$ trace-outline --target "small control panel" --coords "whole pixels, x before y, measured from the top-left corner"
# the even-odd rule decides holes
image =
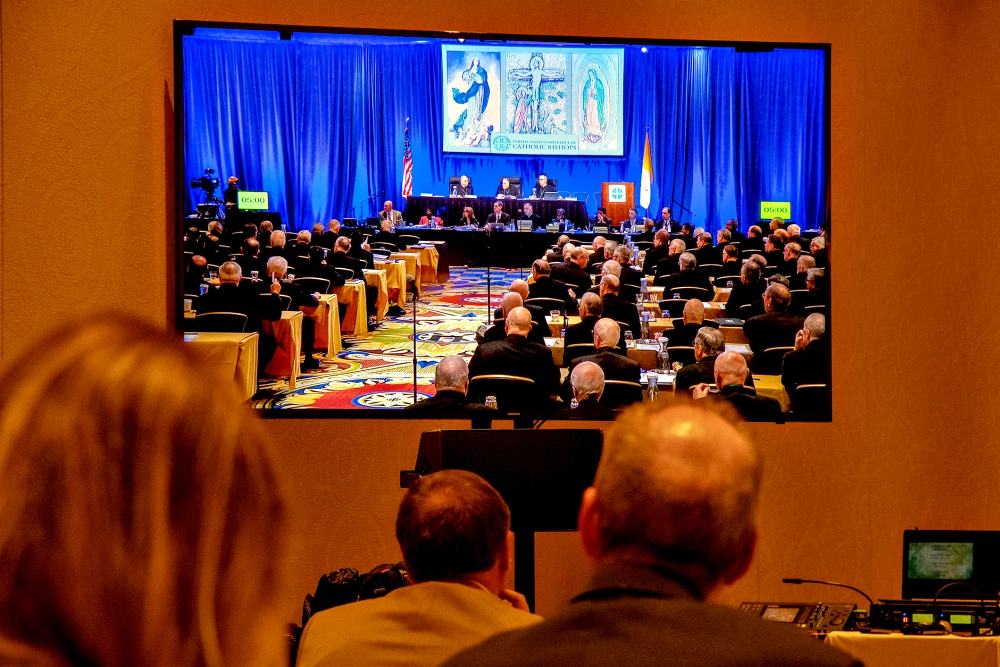
[[[740,605],[740,610],[760,617],[765,620],[794,624],[806,631],[815,634],[826,634],[833,631],[849,629],[853,628],[853,615],[857,606],[853,604],[831,603],[795,603],[773,602],[745,602]]]

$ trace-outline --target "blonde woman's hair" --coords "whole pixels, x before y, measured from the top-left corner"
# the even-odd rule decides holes
[[[135,318],[111,314],[69,323],[42,338],[0,375],[4,391],[0,401],[0,630],[0,663],[172,667],[270,664],[282,658],[276,604],[281,595],[288,538],[288,511],[273,455],[250,412],[204,374],[204,369],[179,340]]]

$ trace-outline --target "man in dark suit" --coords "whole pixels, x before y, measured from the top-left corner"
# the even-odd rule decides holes
[[[683,240],[679,239],[672,239],[668,245],[668,255],[660,260],[655,268],[654,279],[663,279],[680,271],[679,259],[682,254],[686,252]]]
[[[240,266],[234,262],[225,262],[220,266],[219,273],[220,284],[218,288],[210,288],[208,292],[199,298],[197,306],[198,313],[235,312],[244,314],[248,317],[244,332],[258,332],[258,370],[260,374],[270,361],[277,347],[277,343],[274,338],[264,333],[262,320],[274,321],[281,318],[282,306],[281,300],[277,295],[281,290],[281,284],[272,283],[267,294],[259,294],[259,289],[244,289],[240,287],[241,271]]]
[[[681,235],[680,237],[685,243],[686,250],[693,250],[696,246],[696,240],[694,233],[695,228],[693,224],[689,223],[684,223],[681,227]]]
[[[705,311],[703,303],[693,298],[684,305],[682,317],[679,321],[683,323],[678,327],[678,320],[673,320],[674,328],[666,330],[663,335],[666,336],[668,346],[692,346],[699,330],[706,326],[714,328],[718,327],[717,323],[705,323],[704,318]]]
[[[578,308],[576,299],[570,295],[567,286],[563,283],[554,281],[551,277],[551,271],[549,262],[543,259],[533,261],[532,268],[533,283],[529,286],[529,298],[549,298],[563,301],[566,312],[570,314],[575,314]]]
[[[784,244],[779,236],[775,234],[771,234],[766,237],[764,241],[764,254],[766,258],[768,268],[777,268],[782,266],[784,261]]]
[[[520,188],[511,184],[508,178],[503,177],[500,184],[497,188],[496,195],[499,198],[517,199],[520,195]]]
[[[696,362],[685,366],[677,372],[674,384],[675,391],[682,390],[686,391],[699,384],[703,383],[710,384],[714,382],[714,368],[716,357],[725,351],[725,342],[723,334],[717,328],[707,327],[700,327],[693,340],[694,354]]]
[[[664,298],[670,298],[672,289],[682,287],[694,287],[706,290],[701,299],[709,301],[715,297],[715,289],[709,278],[697,270],[697,260],[692,253],[686,252],[679,255],[679,271],[669,276],[657,276],[654,280],[654,285],[662,285],[664,289]]]
[[[703,232],[696,237],[696,249],[690,252],[695,256],[697,263],[697,268],[709,278],[715,277],[706,270],[702,272],[702,266],[707,265],[720,264],[720,251],[712,243],[712,235],[707,232]]]
[[[632,265],[633,258],[631,249],[626,246],[620,245],[615,249],[614,256],[614,260],[618,262],[621,268],[621,272],[619,276],[621,285],[631,285],[637,287],[641,285],[642,272]]]
[[[326,254],[326,250],[320,246],[311,246],[308,250],[309,261],[299,266],[296,273],[297,277],[310,277],[321,278],[329,280],[331,288],[345,285],[345,279],[324,261]]]
[[[184,294],[199,295],[201,284],[208,284],[206,275],[207,267],[207,259],[201,255],[196,254],[187,259],[184,278]]]
[[[591,275],[585,270],[589,259],[589,252],[583,248],[573,248],[569,258],[551,268],[551,277],[568,285],[573,291],[574,295],[578,298],[590,289],[592,285]]]
[[[802,328],[804,318],[787,313],[790,302],[789,290],[779,283],[772,283],[765,291],[763,299],[765,314],[752,317],[744,323],[743,328],[751,349],[756,356],[761,355],[766,349],[783,346],[793,346],[797,332]]]
[[[350,239],[341,236],[335,243],[334,253],[327,255],[326,264],[333,267],[349,269],[354,272],[354,279],[365,281],[364,266],[360,261],[349,254],[352,247]],[[374,315],[378,297],[378,287],[365,284],[367,311],[369,313]]]
[[[790,278],[797,273],[797,261],[801,254],[801,248],[798,243],[790,242],[784,245],[782,261],[778,265],[778,273]]]
[[[731,242],[739,243],[741,244],[746,240],[746,236],[739,230],[739,222],[734,219],[729,219],[726,224],[726,229],[731,233]]]
[[[493,202],[493,212],[488,215],[486,222],[488,229],[502,229],[512,221],[509,215],[503,211],[503,205],[500,201]]]
[[[537,305],[522,303],[529,298],[529,285],[524,279],[514,279],[511,283],[509,291],[517,294],[521,296],[522,302],[521,306],[527,309],[531,315],[533,323],[537,323],[542,326],[545,333],[545,337],[549,335],[545,317],[550,311]],[[507,318],[502,304],[500,308],[495,309],[494,314],[494,320],[503,321]]]
[[[617,323],[604,316],[595,323],[593,334],[593,341],[596,351],[595,355],[587,355],[573,359],[568,366],[569,373],[562,387],[562,396],[565,401],[569,401],[572,397],[572,387],[569,379],[577,365],[585,361],[596,363],[603,370],[605,380],[614,380],[636,382],[640,382],[641,370],[638,362],[629,358],[618,349],[621,338],[621,330]]]
[[[758,252],[764,252],[764,239],[761,227],[757,225],[754,225],[749,228],[746,238],[741,243],[741,252],[747,250],[752,250]]]
[[[724,250],[731,242],[731,233],[727,228],[723,228],[717,231],[715,250],[715,263],[722,264],[724,259]]]
[[[280,230],[275,230],[270,235],[270,242],[269,247],[264,249],[261,254],[261,260],[265,263],[273,257],[281,257],[285,259],[288,264],[294,266],[296,258],[296,253],[292,252],[290,248],[286,247],[286,233]]]
[[[772,398],[758,395],[753,387],[745,384],[749,371],[746,361],[742,354],[735,351],[727,351],[717,357],[714,368],[715,382],[718,388],[718,399],[730,403],[744,419],[751,422],[774,421],[781,417],[780,403]],[[710,395],[708,384],[703,383],[692,388],[692,394],[695,399],[701,399]]]
[[[540,217],[533,212],[533,205],[529,202],[525,202],[523,205],[522,211],[518,220],[529,220],[532,224],[532,229],[539,229],[545,226]]]
[[[616,223],[608,216],[606,208],[602,206],[598,208],[593,219],[591,221],[591,228],[599,226],[604,226],[610,228]]]
[[[464,197],[468,195],[474,195],[474,189],[471,183],[471,179],[466,175],[462,174],[459,178],[459,182],[453,187],[452,196]]]
[[[681,229],[680,223],[672,218],[672,210],[668,207],[663,207],[661,210],[661,218],[657,221],[656,226],[657,230],[662,230],[671,233],[679,232]]]
[[[643,224],[643,231],[633,236],[632,239],[633,243],[638,242],[653,242],[655,237],[655,222],[649,218],[645,218]],[[669,237],[669,231],[668,233],[668,239]]]
[[[544,198],[545,193],[555,193],[557,192],[555,184],[549,182],[546,174],[542,173],[538,178],[537,183],[533,190],[533,197],[537,199]]]
[[[364,239],[364,235],[359,231],[355,230],[350,234],[350,249],[347,253],[348,257],[364,261],[363,268],[375,269],[374,262],[374,256]],[[336,246],[336,241],[331,249],[335,250]],[[345,238],[342,234],[339,238]]]
[[[564,345],[567,349],[570,345],[592,343],[594,326],[601,317],[603,310],[601,296],[587,292],[581,300],[579,312],[581,320],[579,323],[567,327],[564,341]]]
[[[829,356],[825,337],[826,319],[823,314],[813,313],[806,318],[802,328],[796,335],[794,345],[795,349],[784,356],[782,367],[781,380],[792,402],[792,410],[797,411],[801,409],[796,407],[795,390],[798,386],[806,384],[829,384]]]
[[[658,264],[674,253],[671,244],[669,233],[659,229],[655,234],[653,238],[653,247],[646,251],[645,257],[643,261],[643,273],[649,276],[657,274]]]
[[[722,249],[722,266],[717,272],[717,278],[725,276],[737,276],[733,280],[734,286],[740,282],[739,280],[742,264],[739,258],[739,250],[735,245],[729,244]]]
[[[341,224],[339,220],[335,219],[331,219],[327,226],[327,231],[322,234],[322,238],[318,238],[318,235],[314,233],[314,242],[330,250],[332,250],[337,239],[345,235],[341,233]]]
[[[706,603],[724,587],[738,581],[751,566],[758,534],[756,514],[762,474],[761,455],[739,430],[722,416],[691,405],[659,402],[627,409],[606,432],[603,451],[593,485],[583,493],[577,528],[585,552],[595,565],[588,585],[565,608],[533,627],[499,634],[450,658],[442,667],[558,666],[591,667],[610,665],[618,667],[659,664],[681,667],[712,667],[716,665],[767,665],[771,667],[860,667],[860,663],[785,623],[775,623],[726,606]]]
[[[388,243],[393,245],[398,250],[404,250],[406,246],[401,240],[395,231],[393,225],[387,220],[383,220],[380,224],[380,231],[371,237],[372,242]]]
[[[595,274],[599,272],[599,265],[603,264],[607,258],[605,253],[605,249],[608,243],[605,237],[596,235],[592,242],[593,253],[589,255],[586,269],[588,273]]]
[[[546,252],[545,258],[550,264],[564,261],[564,256],[563,252],[566,246],[570,241],[569,236],[562,234],[558,237],[554,248]],[[574,247],[571,243],[571,248]]]
[[[527,340],[531,330],[531,315],[525,308],[513,308],[507,317],[506,324],[507,337],[502,340],[483,344],[478,346],[469,365],[469,376],[473,378],[481,375],[496,374],[507,374],[533,379],[538,399],[545,400],[556,395],[558,391],[559,371],[552,358],[552,354],[546,346]]]
[[[826,244],[825,238],[821,236],[816,236],[810,242],[810,251],[815,260],[817,268],[826,268],[828,262]]]
[[[599,414],[611,412],[608,408],[600,404],[600,398],[603,393],[605,379],[603,371],[597,364],[589,361],[577,364],[568,377],[572,394],[571,400],[577,400],[576,410]]]
[[[748,262],[742,266],[740,273],[741,278],[739,283],[735,284],[726,303],[726,316],[732,318],[741,318],[741,306],[750,305],[761,299],[766,286],[762,278],[762,269],[756,262]]]
[[[442,359],[435,368],[435,395],[430,398],[421,400],[404,408],[406,410],[425,412],[471,411],[492,411],[492,409],[471,399],[467,395],[469,380],[469,371],[465,361],[459,356],[449,356]]]
[[[816,263],[814,258],[810,255],[801,254],[797,259],[796,264],[796,271],[793,275],[789,276],[789,288],[792,290],[804,290],[808,289],[806,284],[807,272],[810,268],[815,268]],[[793,296],[793,308],[797,306]]]
[[[639,338],[641,331],[641,325],[637,308],[635,303],[622,301],[619,297],[620,281],[616,276],[608,274],[602,277],[599,287],[599,292],[602,302],[602,316],[617,322],[623,322],[631,332],[634,338]]]
[[[242,274],[246,276],[251,276],[253,271],[257,271],[259,276],[265,273],[264,263],[259,256],[259,242],[253,238],[248,238],[243,241],[241,248],[241,255],[237,256],[234,260],[241,268]]]
[[[285,279],[289,267],[286,259],[276,256],[269,259],[266,264],[268,276],[272,283],[280,286],[280,294],[291,297],[291,305],[286,308],[292,311],[298,310],[302,307],[316,307],[319,303],[319,292],[307,293],[303,288],[291,281]],[[301,350],[305,357],[301,367],[304,370],[319,368],[319,363],[312,357],[315,345],[315,320],[304,316],[302,320]]]
[[[494,342],[506,338],[506,319],[512,309],[519,307],[524,307],[522,298],[519,293],[511,291],[504,294],[502,301],[502,317],[497,319],[483,334],[481,343]],[[540,323],[532,316],[531,329],[527,336],[527,340],[545,345],[545,337],[551,334],[544,320]]]

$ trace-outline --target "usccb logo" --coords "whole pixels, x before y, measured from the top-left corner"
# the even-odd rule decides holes
[[[493,149],[502,152],[509,150],[511,146],[511,140],[507,137],[503,135],[499,135],[494,138],[493,143]]]
[[[609,200],[612,202],[621,202],[625,201],[625,188],[620,185],[614,185],[609,188]]]

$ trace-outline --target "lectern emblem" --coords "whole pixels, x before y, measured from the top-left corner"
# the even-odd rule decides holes
[[[494,138],[493,144],[493,148],[498,151],[503,152],[509,150],[511,145],[511,141],[507,136],[499,135]]]
[[[609,201],[617,203],[620,202],[625,202],[626,191],[624,186],[616,184],[609,187]]]

